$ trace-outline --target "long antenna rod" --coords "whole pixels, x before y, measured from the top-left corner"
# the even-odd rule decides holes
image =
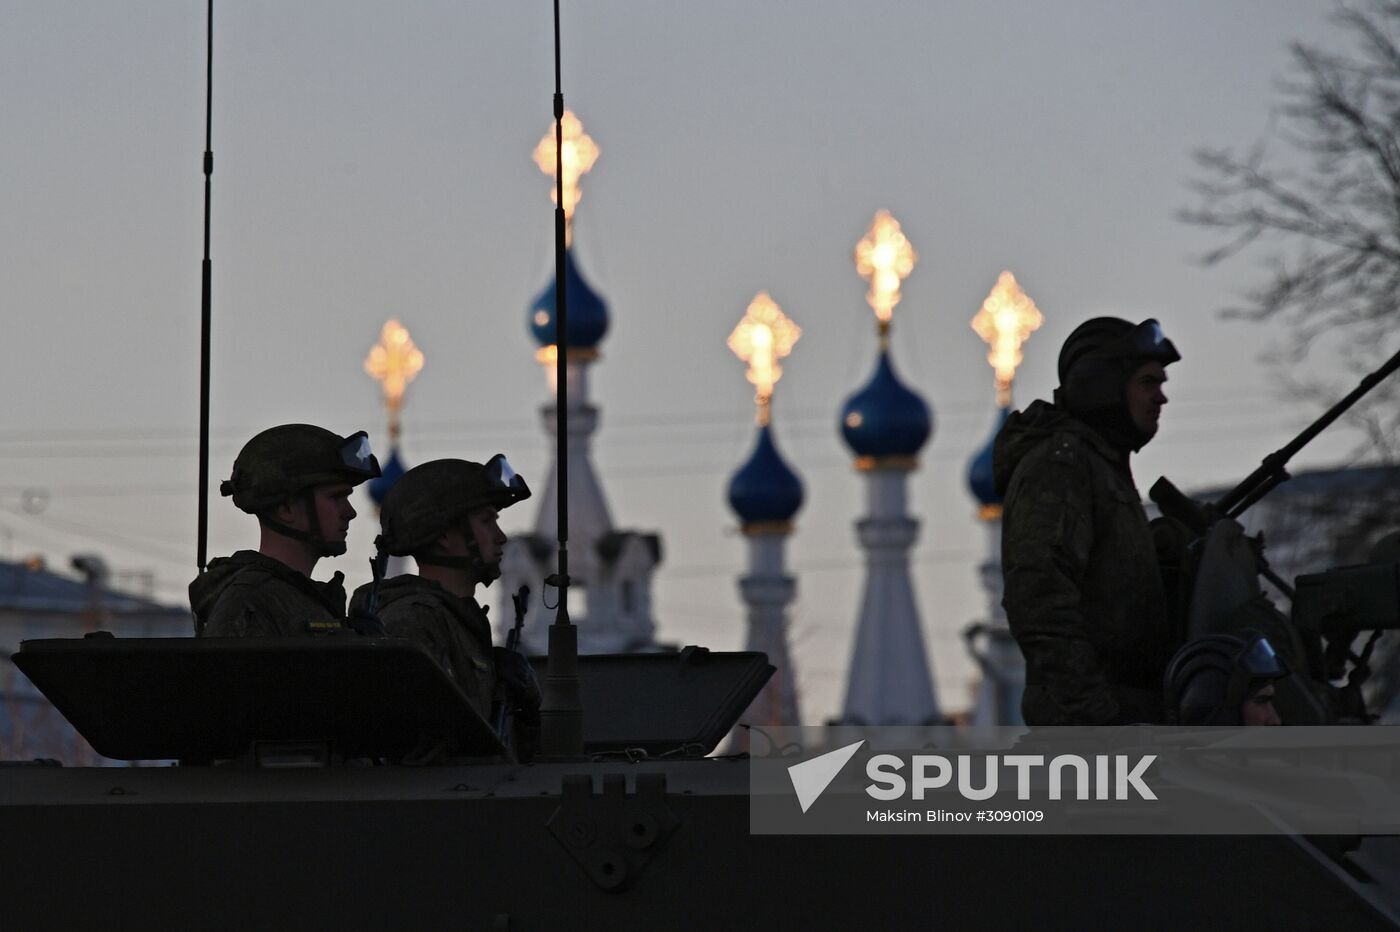
[[[212,267],[210,255],[211,189],[213,166],[212,141],[213,17],[213,0],[207,2],[206,146],[203,159],[203,170],[205,178],[201,313],[201,365],[197,563],[199,573],[204,573],[207,567],[209,440],[211,291]]]
[[[558,607],[555,624],[568,625],[567,597],[569,582],[567,571],[568,508],[567,412],[567,311],[565,265],[567,221],[564,196],[564,178],[562,164],[563,139],[562,122],[564,107],[561,83],[560,21],[558,0],[553,0],[555,88],[553,99],[553,112],[556,124],[556,206],[554,214],[556,273],[556,428],[558,559]]]
[[[559,0],[553,0],[555,88],[553,98],[553,112],[556,123],[556,206],[555,210],[556,304],[555,331],[556,359],[556,474],[558,542],[557,573],[547,581],[557,587],[558,597],[556,619],[549,629],[547,670],[543,690],[541,713],[541,756],[549,758],[577,757],[583,753],[582,713],[578,671],[577,628],[570,623],[567,605],[569,582],[567,557],[568,519],[567,418],[567,312],[565,279],[566,219],[562,162],[564,105],[561,81],[560,27]]]

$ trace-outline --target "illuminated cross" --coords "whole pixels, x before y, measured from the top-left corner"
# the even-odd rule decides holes
[[[770,402],[774,387],[783,374],[777,360],[788,356],[801,334],[801,329],[787,317],[766,292],[760,292],[749,305],[745,314],[728,338],[727,345],[740,359],[748,364],[747,378],[756,387],[757,421],[758,425],[768,425]]]
[[[876,214],[867,235],[855,246],[855,261],[858,273],[871,284],[866,299],[877,315],[882,346],[887,344],[892,308],[901,300],[900,289],[902,280],[910,274],[918,258],[916,253],[902,231],[899,223],[884,209]]]
[[[1043,316],[1034,303],[1024,292],[1010,271],[1003,271],[980,309],[971,321],[971,327],[991,347],[987,359],[996,372],[997,404],[1002,407],[1009,407],[1011,400],[1011,388],[1016,368],[1023,361],[1022,344],[1043,323]]]
[[[364,363],[364,371],[381,384],[389,419],[389,433],[391,444],[398,440],[400,432],[399,416],[406,387],[423,368],[425,357],[413,342],[408,330],[396,319],[390,319],[383,327],[380,340],[371,350]]]
[[[543,172],[551,177],[556,177],[556,161],[562,161],[564,206],[566,221],[566,243],[571,241],[573,212],[581,196],[578,183],[580,178],[592,168],[599,154],[598,148],[592,139],[584,133],[581,122],[571,111],[566,110],[562,118],[563,147],[561,160],[556,158],[556,132],[552,127],[533,151],[533,159]],[[552,200],[558,204],[558,191],[556,187],[551,189]]]

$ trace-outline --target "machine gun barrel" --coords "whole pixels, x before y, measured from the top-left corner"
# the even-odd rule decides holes
[[[1270,491],[1289,477],[1285,467],[1290,459],[1377,385],[1400,368],[1400,350],[1375,371],[1365,376],[1353,390],[1329,409],[1285,446],[1267,456],[1247,478],[1220,498],[1214,505],[1221,515],[1236,518]]]

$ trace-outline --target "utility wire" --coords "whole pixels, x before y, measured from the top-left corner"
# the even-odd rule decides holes
[[[186,443],[154,441],[152,445],[122,441],[127,445],[111,446],[73,441],[51,441],[43,446],[28,446],[29,440],[18,447],[6,448],[9,442],[0,440],[0,459],[30,460],[37,459],[57,460],[101,457],[116,459],[151,458],[181,458],[198,455],[198,450]],[[1208,420],[1221,426],[1212,430],[1183,433],[1174,430],[1163,435],[1162,446],[1185,439],[1270,435],[1294,430],[1292,421],[1260,423],[1246,412],[1232,412],[1221,416],[1194,416],[1191,420]],[[603,447],[632,447],[652,444],[668,448],[681,444],[749,443],[749,427],[745,422],[710,434],[701,434],[657,440],[649,436],[614,436],[611,429]],[[785,421],[779,428],[780,438],[794,441],[836,435],[835,419],[824,419],[819,423],[795,424]],[[943,422],[933,442],[935,446],[946,445],[950,435],[962,438],[975,437],[987,425],[978,421],[956,425]],[[493,433],[493,442],[500,444],[505,436],[533,440],[539,432],[535,429],[517,428]],[[1257,426],[1246,435],[1227,424],[1242,418]],[[414,433],[418,448],[432,449],[431,435]],[[220,443],[220,451],[231,455],[237,448],[237,442]],[[478,435],[486,431],[462,429],[457,436]]]
[[[193,440],[185,428],[138,427],[134,428],[56,428],[0,430],[0,444],[89,443],[92,450],[102,450],[101,444],[138,442],[188,444]],[[642,428],[675,429],[704,424],[748,429],[751,419],[747,411],[736,411],[709,410],[669,413],[606,414],[606,428],[609,432]],[[474,434],[497,431],[540,432],[539,424],[522,424],[520,417],[483,419],[407,421],[406,431],[416,438],[459,433]],[[1187,408],[1226,408],[1225,416],[1245,416],[1245,410],[1254,407],[1272,411],[1278,408],[1277,399],[1264,395],[1239,397],[1173,400],[1167,410],[1174,412]],[[935,414],[940,421],[956,418],[989,418],[994,408],[989,402],[965,401],[935,404]],[[807,423],[835,424],[837,412],[823,407],[784,408],[777,418],[783,426]],[[211,438],[229,446],[240,446],[260,428],[227,428],[210,434]]]
[[[112,531],[91,525],[46,515],[29,514],[21,511],[7,510],[6,514],[29,521],[57,532],[78,535],[95,540],[104,541],[152,557],[173,563],[188,565],[186,556],[178,555],[173,546],[168,546],[168,539],[155,540]]]

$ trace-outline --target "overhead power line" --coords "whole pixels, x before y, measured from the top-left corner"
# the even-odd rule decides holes
[[[196,447],[196,440],[186,428],[138,427],[130,428],[41,428],[0,430],[0,446],[40,444],[86,445],[85,449],[107,451],[106,444],[172,444],[181,449]],[[648,429],[668,430],[706,425],[720,427],[747,426],[747,410],[702,410],[670,413],[607,414],[605,424],[609,431]],[[537,423],[522,423],[521,418],[491,418],[483,419],[409,421],[406,431],[415,437],[430,437],[441,434],[476,435],[485,432],[516,432],[538,434],[541,428]],[[1265,394],[1180,400],[1171,401],[1171,411],[1186,408],[1221,408],[1233,413],[1256,407],[1275,410],[1279,401]],[[811,423],[834,425],[837,413],[821,406],[783,407],[775,416],[780,423],[795,426]],[[989,400],[934,403],[935,414],[941,419],[989,417],[994,408]],[[236,449],[261,428],[235,427],[211,433],[211,440]]]

